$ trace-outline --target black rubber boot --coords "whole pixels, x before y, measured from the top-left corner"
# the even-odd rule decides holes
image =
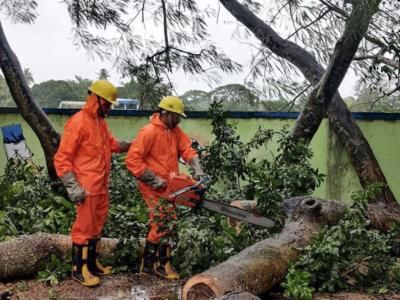
[[[72,260],[73,264],[72,271],[72,278],[77,281],[81,284],[89,287],[96,286],[100,284],[100,279],[91,273],[88,268],[88,245],[83,245],[73,244],[72,251]]]
[[[150,242],[151,241],[146,241],[145,247],[141,263],[140,270],[140,274],[144,274],[153,275],[155,274],[154,269],[155,264],[157,260],[157,253],[159,246],[159,244]]]
[[[98,258],[99,254],[100,238],[95,238],[97,239],[90,239],[88,245],[89,249],[88,256],[88,266],[89,270],[93,275],[100,276],[108,275],[112,273],[112,267],[110,266],[105,267],[100,263]]]
[[[164,278],[172,280],[176,280],[180,278],[180,276],[172,265],[171,262],[171,246],[167,243],[163,243],[159,248],[157,264],[156,263],[155,271],[156,275],[157,275]]]

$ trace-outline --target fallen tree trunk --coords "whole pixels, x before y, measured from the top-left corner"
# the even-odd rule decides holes
[[[297,197],[284,201],[288,217],[284,230],[275,237],[264,240],[244,250],[221,265],[224,265],[223,270],[237,274],[227,276],[224,272],[216,271],[220,275],[211,276],[207,275],[210,270],[191,278],[185,286],[185,292],[193,293],[203,287],[207,290],[210,286],[214,287],[215,295],[220,296],[230,291],[246,291],[256,295],[257,288],[248,289],[244,280],[244,286],[230,286],[229,284],[222,288],[219,277],[232,283],[236,275],[240,280],[240,271],[252,284],[262,283],[271,279],[270,285],[280,281],[286,273],[287,263],[297,259],[298,253],[294,248],[308,243],[312,236],[318,233],[322,225],[335,223],[340,217],[347,205],[337,201],[323,200],[307,197]],[[5,242],[0,243],[0,281],[9,281],[14,279],[32,276],[37,272],[52,254],[61,257],[71,250],[71,239],[67,235],[38,233],[24,236]],[[400,208],[382,203],[369,205],[368,214],[371,224],[380,230],[386,231],[395,221],[400,219]],[[103,257],[111,257],[118,243],[117,239],[102,238],[100,252]],[[236,201],[234,205],[251,209],[256,203],[251,201]],[[264,279],[252,278],[252,273]],[[231,267],[231,261],[238,266]],[[235,270],[240,269],[239,273]]]
[[[72,244],[70,236],[58,234],[51,234],[40,233],[36,234],[22,236],[16,239],[0,243],[0,281],[9,281],[13,279],[27,277],[31,276],[36,273],[52,254],[54,254],[61,257],[69,251],[70,251]],[[114,250],[119,240],[104,238],[101,241],[100,254],[105,257],[112,256]]]
[[[293,262],[299,259],[300,255],[299,249],[309,244],[312,238],[318,234],[323,226],[337,223],[343,214],[347,206],[342,202],[330,200],[325,200],[309,197],[296,197],[284,201],[284,206],[288,217],[282,232],[273,237],[268,238],[245,249],[236,255],[231,257],[226,261],[208,270],[189,279],[184,286],[182,295],[184,300],[200,299],[209,299],[215,297],[220,297],[232,291],[241,292],[248,292],[255,295],[259,295],[266,292],[285,277],[289,262]],[[370,204],[368,214],[372,225],[381,230],[387,230],[400,216],[400,210],[395,206],[380,204]]]

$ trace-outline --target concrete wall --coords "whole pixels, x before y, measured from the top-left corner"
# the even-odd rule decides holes
[[[328,124],[325,119],[321,125],[311,144],[314,155],[312,164],[327,176],[324,184],[316,190],[315,195],[319,197],[349,200],[352,192],[361,188],[357,177],[345,149],[329,128]],[[396,183],[399,181],[400,159],[397,154],[400,143],[400,134],[396,134],[400,128],[400,114],[371,114],[354,114],[358,124],[369,142],[377,158],[396,197],[400,200],[400,185]],[[276,130],[280,129],[284,126],[293,126],[297,114],[257,113],[236,113],[228,120],[237,124],[238,132],[244,142],[248,141],[254,134],[259,126]],[[136,114],[119,112],[123,115],[112,115],[106,120],[115,136],[122,139],[133,139],[138,130],[148,122],[148,113]],[[0,110],[0,127],[15,123],[21,123],[27,144],[34,154],[34,162],[45,166],[43,154],[38,140],[31,129],[17,112],[5,112]],[[212,140],[210,119],[204,118],[205,114],[200,113],[182,121],[181,128],[191,137],[195,138],[203,145]],[[57,109],[54,114],[48,111],[48,115],[55,129],[62,133],[63,126],[70,115],[61,115]],[[252,154],[256,157],[272,155],[277,145],[273,143],[265,148]],[[3,174],[6,162],[5,151],[0,148],[0,174]]]

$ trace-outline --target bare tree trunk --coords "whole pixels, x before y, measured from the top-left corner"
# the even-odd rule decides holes
[[[293,135],[308,142],[312,139],[326,113],[328,117],[330,125],[348,150],[353,165],[359,177],[361,185],[364,187],[374,182],[381,182],[385,184],[382,194],[377,199],[378,202],[397,203],[395,198],[379,165],[370,146],[364,136],[362,132],[352,117],[350,112],[337,91],[330,102],[330,97],[323,97],[326,102],[321,103],[308,101],[303,111],[294,128]],[[274,30],[260,19],[242,4],[235,0],[220,0],[224,7],[239,21],[245,26],[268,48],[276,55],[287,60],[296,66],[303,74],[306,79],[314,86],[318,86],[324,74],[325,70],[316,60],[311,54],[301,47],[290,41],[282,39]]]
[[[38,104],[33,98],[29,87],[25,79],[18,59],[10,47],[3,30],[1,23],[0,24],[0,67],[3,73],[12,96],[20,111],[23,118],[30,126],[38,137],[44,152],[47,167],[50,177],[57,178],[53,162],[53,158],[58,146],[60,138],[59,134],[56,132],[47,116],[41,109]]]
[[[309,197],[295,197],[284,201],[284,205],[288,218],[281,233],[252,245],[224,262],[189,279],[184,286],[182,295],[184,300],[203,300],[222,296],[229,292],[248,292],[255,295],[261,295],[283,280],[287,272],[288,264],[299,259],[301,253],[299,249],[309,244],[312,238],[318,235],[323,225],[335,224],[342,216],[347,206],[340,201],[325,200]],[[370,204],[368,210],[368,216],[373,226],[381,230],[386,230],[395,224],[400,216],[400,207],[380,203],[378,204]],[[249,204],[245,201],[243,206]],[[238,202],[236,206],[242,206]]]

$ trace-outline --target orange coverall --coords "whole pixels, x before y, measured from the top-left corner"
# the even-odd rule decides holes
[[[134,140],[129,150],[125,161],[128,169],[135,177],[139,178],[144,172],[147,169],[151,171],[156,175],[168,180],[170,173],[179,173],[179,164],[178,159],[180,157],[187,162],[198,155],[192,148],[190,140],[184,132],[178,127],[170,129],[160,120],[159,113],[154,113],[151,117],[150,123],[141,129]],[[152,211],[158,204],[160,191],[154,191],[147,185],[140,181],[138,187],[150,211],[150,230],[147,236],[147,240],[158,244],[160,240],[167,232],[160,232],[158,224],[154,220],[154,215]]]
[[[98,101],[96,95],[93,94],[88,96],[86,103],[81,111],[72,116],[65,125],[63,134],[59,148],[54,158],[54,162],[57,174],[60,177],[68,172],[72,171],[75,175],[78,182],[86,191],[87,195],[83,204],[76,206],[76,219],[71,230],[72,243],[84,245],[88,239],[96,238],[100,235],[107,217],[109,204],[109,196],[108,192],[110,168],[111,168],[111,152],[120,152],[120,147],[118,142],[112,135],[104,119],[98,116]]]

